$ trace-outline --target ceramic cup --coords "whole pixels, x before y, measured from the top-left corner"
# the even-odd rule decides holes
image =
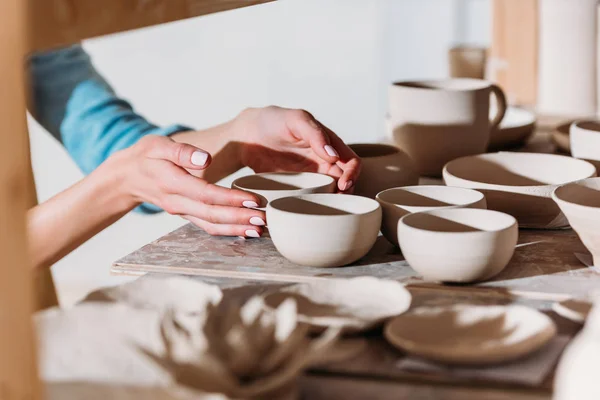
[[[556,202],[583,243],[593,256],[594,266],[600,267],[600,178],[591,178],[559,187],[553,193],[552,198]]]
[[[598,171],[600,171],[600,121],[586,120],[584,121],[577,121],[572,123],[569,130],[570,134],[570,145],[572,156],[579,159],[583,159],[595,165]]]
[[[515,218],[507,214],[495,211],[478,209],[460,208],[456,209],[445,209],[409,214],[402,218],[398,225],[398,239],[403,255],[410,266],[428,280],[447,282],[469,282],[486,280],[501,272],[512,258],[518,237],[518,226]]]
[[[392,139],[397,146],[409,155],[416,165],[418,172],[422,175],[436,177],[441,176],[443,167],[448,161],[461,157],[485,152],[490,140],[491,131],[496,129],[502,120],[506,111],[506,102],[505,95],[499,87],[484,80],[461,78],[433,81],[415,81],[397,82],[389,88],[389,110]],[[493,92],[496,98],[497,113],[490,122],[490,96]]]
[[[303,173],[281,172],[275,173],[261,173],[247,176],[236,179],[232,184],[232,188],[254,193],[261,199],[261,205],[263,210],[269,202],[279,198],[312,193],[335,193],[336,185],[335,179],[327,175],[317,173],[301,172]]]
[[[349,264],[363,257],[373,246],[377,238],[381,223],[381,207],[377,201],[360,196],[337,194],[309,194],[300,196],[281,198],[270,202],[267,207],[267,219],[269,223],[270,235],[277,250],[285,257],[296,264],[317,267],[336,267]]]
[[[449,49],[448,53],[449,71],[452,78],[467,78],[484,79],[487,59],[487,49],[482,47],[464,46],[456,46]]]
[[[499,152],[461,158],[450,162],[445,166],[443,174],[445,183],[449,186],[468,188],[480,191],[485,195],[488,208],[514,215],[522,228],[551,229],[568,227],[568,222],[551,197],[553,191],[559,186],[571,182],[595,176],[597,171],[593,165],[585,161],[558,155],[515,152]]]
[[[394,146],[383,144],[351,144],[350,147],[361,159],[361,171],[360,176],[355,186],[354,193],[358,195],[374,198],[381,191],[389,188],[403,186],[414,185],[418,184],[419,176],[411,159],[402,151]]]
[[[483,194],[474,190],[454,187],[434,185],[423,185],[389,189],[378,193],[376,198],[382,208],[383,215],[381,231],[388,241],[398,246],[398,242],[397,233],[399,220],[404,216],[411,213],[435,210],[435,209],[454,208],[473,208],[486,209],[486,202]]]

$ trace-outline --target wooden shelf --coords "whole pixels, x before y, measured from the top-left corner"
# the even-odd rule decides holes
[[[29,18],[31,50],[36,51],[57,47],[79,42],[84,39],[165,23],[198,16],[270,2],[275,0],[30,0]]]

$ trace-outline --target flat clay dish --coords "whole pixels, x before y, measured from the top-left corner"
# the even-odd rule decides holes
[[[570,299],[560,302],[554,303],[552,309],[559,315],[565,318],[574,322],[580,323],[584,323],[592,308],[592,304],[591,302],[579,299]]]
[[[494,150],[514,147],[522,144],[531,136],[534,131],[536,122],[536,118],[534,113],[525,109],[516,107],[508,107],[498,129],[491,132],[490,142],[488,146],[489,150]]]
[[[570,126],[575,120],[571,120],[557,126],[552,130],[551,135],[552,140],[557,147],[560,151],[565,153],[570,154],[571,150],[570,145]]]
[[[401,283],[395,281],[379,279],[371,277],[359,277],[350,279],[324,279],[319,281],[291,286],[265,296],[265,306],[269,309],[274,309],[285,300],[289,298],[294,298],[297,304],[298,320],[311,326],[312,330],[319,331],[327,327],[341,327],[346,333],[364,331],[372,328],[380,324],[387,319],[404,313],[411,305],[411,295]]]
[[[410,354],[446,364],[469,365],[480,365],[504,363],[516,360],[534,352],[549,342],[557,334],[554,322],[547,316],[534,309],[518,305],[502,306],[459,305],[443,307],[421,307],[390,320],[385,327],[384,334],[390,344]]]

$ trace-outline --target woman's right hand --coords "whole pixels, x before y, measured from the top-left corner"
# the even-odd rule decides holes
[[[193,223],[211,235],[224,236],[258,237],[262,235],[266,219],[263,211],[252,209],[259,206],[260,200],[256,195],[243,191],[221,187],[207,182],[190,174],[187,170],[202,170],[210,166],[211,158],[208,153],[192,145],[176,142],[167,137],[148,135],[131,147],[114,154],[98,169],[112,168],[112,174],[131,209],[145,202],[151,203],[174,215],[179,215]]]

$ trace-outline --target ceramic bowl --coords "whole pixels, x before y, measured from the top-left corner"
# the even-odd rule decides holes
[[[468,365],[483,365],[503,363],[520,359],[538,350],[548,343],[557,333],[556,325],[548,316],[534,309],[520,305],[490,306],[456,304],[456,305],[436,307],[420,307],[392,319],[386,325],[384,335],[391,344],[410,354],[447,364]]]
[[[554,143],[560,151],[569,154],[571,153],[570,142],[570,127],[573,122],[576,122],[571,120],[566,122],[562,123],[554,128],[551,133],[551,138]]]
[[[507,214],[490,210],[460,208],[456,209],[443,209],[405,215],[398,224],[398,237],[400,248],[408,264],[427,280],[447,282],[471,282],[489,279],[503,270],[513,256],[518,237],[518,226],[515,218]]]
[[[359,196],[339,194],[311,194],[299,196],[282,198],[270,202],[267,207],[267,218],[271,237],[276,248],[285,257],[296,264],[317,267],[336,267],[350,264],[364,256],[373,247],[380,229],[382,212],[379,203],[374,200]]]
[[[521,228],[553,229],[567,227],[569,223],[551,198],[552,193],[559,185],[595,176],[596,168],[588,162],[565,156],[546,154],[507,152],[500,152],[460,158],[450,162],[445,167],[443,173],[445,183],[450,186],[469,188],[479,190],[485,195],[488,209],[500,211],[513,215],[518,221]]]
[[[600,178],[591,178],[559,187],[554,192],[552,197],[565,215],[572,228],[576,231],[579,237],[588,250],[592,253],[594,266],[600,267]]]
[[[381,191],[389,188],[403,186],[414,185],[418,184],[419,176],[412,161],[409,156],[395,146],[383,144],[351,144],[350,147],[361,159],[362,163],[360,177],[356,183],[354,193],[358,195],[374,198]]]
[[[335,179],[327,175],[316,173],[304,172],[300,173],[288,172],[278,172],[276,173],[261,173],[247,176],[236,179],[232,184],[232,188],[254,193],[258,195],[262,202],[261,206],[265,207],[267,203],[279,198],[314,193],[333,193],[336,188],[336,184]]]
[[[533,134],[536,123],[536,118],[534,113],[525,109],[516,107],[508,107],[506,111],[505,115],[497,129],[492,130],[488,149],[499,149],[517,146],[522,144]]]
[[[595,165],[597,169],[597,171],[600,170],[600,121],[584,120],[586,121],[575,121],[570,127],[570,143],[571,153],[573,157],[586,160]]]
[[[410,213],[420,212],[446,208],[475,208],[486,209],[486,202],[483,194],[474,190],[454,187],[435,185],[423,185],[389,189],[378,193],[376,199],[381,205],[383,214],[382,225],[382,232],[386,239],[397,246],[398,242],[397,233],[399,220],[404,216]]]

